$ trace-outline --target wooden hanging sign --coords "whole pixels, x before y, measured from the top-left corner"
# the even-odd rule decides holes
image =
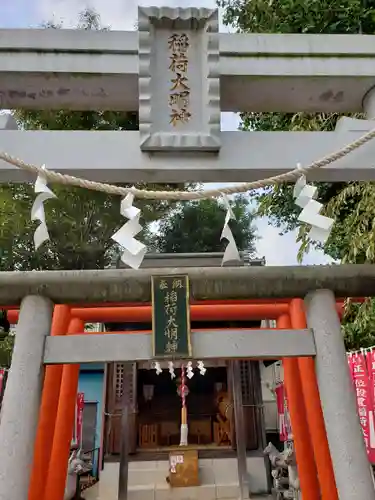
[[[175,276],[152,276],[152,321],[153,343],[153,354],[155,358],[163,359],[168,358],[186,358],[191,357],[191,338],[190,321],[189,298],[189,280],[187,275],[177,275]]]

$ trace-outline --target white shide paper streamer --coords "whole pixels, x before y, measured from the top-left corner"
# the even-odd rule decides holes
[[[174,366],[173,362],[169,361],[171,362],[168,362],[168,369],[171,376],[172,381],[176,376],[175,373]]]
[[[43,175],[39,175],[36,180],[34,187],[34,192],[39,194],[38,195],[35,200],[31,209],[31,220],[33,221],[38,220],[40,223],[35,231],[34,236],[34,243],[36,251],[45,241],[50,240],[49,236],[48,229],[46,224],[44,206],[44,202],[49,199],[56,198],[56,196],[47,186],[47,180]],[[41,168],[46,169],[45,164]]]
[[[162,373],[162,371],[161,366],[159,362],[154,362],[153,368],[156,370],[156,374],[158,375]]]
[[[197,363],[197,367],[199,370],[201,375],[203,376],[206,372],[207,371],[205,367],[204,366],[204,362],[202,361],[198,361]]]
[[[111,238],[118,243],[122,248],[123,252],[121,256],[121,259],[125,264],[134,269],[138,269],[140,266],[146,253],[147,249],[145,245],[134,238],[142,229],[142,227],[139,222],[140,216],[140,210],[133,206],[134,195],[130,193],[121,201],[120,211],[121,215],[129,219]]]
[[[312,225],[308,235],[311,240],[325,243],[329,236],[333,226],[334,220],[320,214],[323,205],[316,200],[317,192],[317,188],[308,184],[304,175],[302,175],[297,181],[294,188],[293,196],[294,196],[296,205],[303,209],[302,210],[298,218],[298,220],[307,224]]]
[[[186,370],[186,374],[189,379],[191,379],[194,375],[193,366],[191,361],[190,360],[187,364]]]
[[[221,265],[228,261],[240,260],[240,256],[231,230],[229,226],[229,220],[236,220],[235,216],[232,210],[228,199],[226,195],[222,193],[222,198],[227,211],[226,213],[224,225],[220,240],[225,239],[229,242],[225,250]]]

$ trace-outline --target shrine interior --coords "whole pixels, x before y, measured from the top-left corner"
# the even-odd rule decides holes
[[[153,459],[180,445],[181,400],[178,390],[181,383],[180,370],[181,361],[176,360],[174,364],[175,376],[172,380],[168,367],[167,359],[160,363],[163,371],[158,375],[151,362],[134,363],[134,375],[129,383],[132,383],[132,404],[134,411],[129,421],[130,451],[132,459]],[[199,450],[200,456],[214,457],[235,454],[236,443],[232,388],[226,360],[205,360],[206,373],[202,376],[196,366],[198,360],[193,360],[194,377],[184,379],[189,391],[186,400],[188,416],[189,436],[189,445]],[[262,407],[258,361],[241,361],[241,380],[236,381],[242,388],[242,410],[244,415],[246,447],[248,451],[257,451],[261,445],[260,414]],[[107,405],[107,412],[113,415],[106,445],[107,453],[114,458],[120,452],[121,432],[120,412],[122,393],[122,364],[117,363],[108,371],[107,386],[108,390]],[[259,328],[259,321],[239,321],[223,322],[201,321],[192,323],[191,329],[238,328]],[[116,331],[126,330],[131,331],[151,330],[151,324],[128,323],[106,325],[107,330]]]
[[[138,446],[141,450],[148,449],[159,449],[163,447],[178,446],[180,441],[181,400],[178,391],[181,380],[178,367],[175,371],[176,376],[173,380],[167,369],[157,376],[156,370],[138,369],[137,389],[138,411]],[[197,446],[231,446],[230,437],[222,431],[217,417],[219,400],[227,399],[227,368],[223,367],[208,367],[204,376],[200,375],[199,370],[195,368],[193,377],[185,381],[189,391],[186,399],[189,427],[189,444]]]

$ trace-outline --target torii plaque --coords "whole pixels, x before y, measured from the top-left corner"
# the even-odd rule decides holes
[[[205,151],[218,152],[220,148],[220,86],[219,61],[218,11],[204,8],[176,8],[138,7],[139,49],[139,118],[140,146],[143,151],[160,151],[164,152],[185,151]]]

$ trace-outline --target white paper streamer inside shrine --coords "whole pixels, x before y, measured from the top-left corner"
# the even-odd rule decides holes
[[[121,215],[129,219],[111,238],[120,245],[123,251],[121,259],[124,263],[134,269],[138,269],[142,262],[147,251],[147,247],[142,243],[134,238],[142,229],[142,227],[139,222],[141,210],[133,206],[134,195],[130,193],[121,201],[120,210]]]
[[[226,195],[222,193],[222,197],[226,210],[227,210],[223,229],[220,240],[225,239],[229,242],[225,250],[221,265],[228,261],[240,260],[239,252],[231,230],[229,226],[229,220],[236,220],[235,216],[232,210],[228,199]]]
[[[193,362],[189,361],[186,366],[186,374],[189,379],[191,379],[194,375],[194,371]],[[200,373],[200,375],[204,375],[205,374],[207,370],[204,365],[204,361],[197,361],[196,366]],[[171,376],[171,379],[174,379],[176,377],[174,364],[171,360],[168,363],[168,370]],[[162,368],[160,362],[156,361],[152,363],[151,367],[156,370],[156,374],[158,375],[162,372]]]
[[[322,243],[326,242],[329,236],[335,220],[319,214],[324,205],[315,200],[317,193],[317,188],[307,184],[305,176],[303,174],[297,181],[295,185],[293,194],[294,196],[296,205],[303,209],[302,210],[298,218],[298,220],[307,224],[311,225],[311,229],[309,232],[309,238],[314,241],[318,241]]]
[[[45,219],[44,202],[49,199],[57,197],[47,186],[47,182],[46,178],[41,175],[39,175],[36,180],[34,187],[34,191],[39,194],[38,195],[35,200],[31,209],[31,221],[38,220],[40,224],[35,231],[34,236],[34,244],[36,250],[46,241],[50,239]],[[41,168],[46,169],[45,164]]]
[[[168,362],[168,369],[171,376],[171,379],[174,379],[176,377],[174,369],[174,365],[173,362]]]
[[[186,369],[186,374],[189,379],[191,379],[194,375],[193,366],[191,361],[190,360],[187,364]]]
[[[156,371],[157,376],[158,375],[163,372],[162,371],[161,366],[159,362],[155,362],[153,365],[153,367]]]
[[[207,371],[205,367],[204,366],[204,362],[202,361],[198,361],[197,363],[197,367],[199,370],[201,375],[204,375],[206,372]]]

